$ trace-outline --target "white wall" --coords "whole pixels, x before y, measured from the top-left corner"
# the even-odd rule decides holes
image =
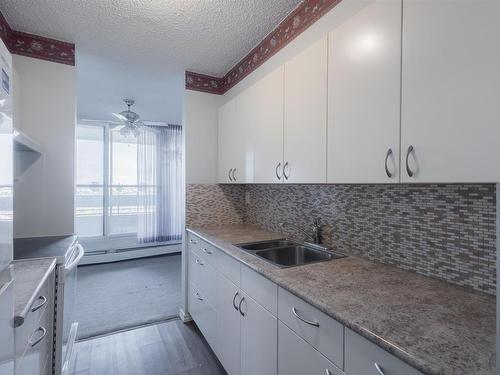
[[[112,113],[120,112],[126,109],[123,99],[128,98],[136,99],[132,109],[140,115],[142,120],[162,122],[170,124],[181,124],[182,118],[182,103],[185,84],[185,75],[182,68],[174,69],[166,67],[161,69],[142,66],[135,66],[128,62],[117,62],[98,56],[91,55],[78,51],[77,56],[77,119],[106,120],[116,120]]]
[[[13,65],[17,73],[15,89],[21,90],[15,95],[19,102],[16,106],[15,123],[24,133],[38,141],[42,145],[43,153],[15,182],[14,191],[14,237],[48,236],[72,234],[74,230],[74,169],[76,90],[76,76],[75,67],[22,56],[13,55]],[[30,157],[25,155],[23,161]],[[16,157],[20,160],[18,151]]]
[[[217,110],[221,96],[193,91],[185,89],[184,110],[185,144],[186,166],[186,183],[216,183],[217,153]]]

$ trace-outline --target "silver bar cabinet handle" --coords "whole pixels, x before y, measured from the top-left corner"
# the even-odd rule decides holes
[[[331,375],[331,373],[329,369],[326,369],[326,375]]]
[[[203,266],[205,263],[199,259],[196,259],[195,263],[196,261],[196,265],[197,264],[201,266]]]
[[[281,168],[281,163],[280,161],[276,167],[275,172],[275,173],[278,180],[281,180],[282,176],[282,175],[277,174],[279,173],[279,169]]]
[[[239,311],[242,317],[243,315],[243,318],[246,314],[242,312],[241,307],[241,306],[243,302],[244,300],[245,302],[245,297],[242,297],[239,303],[238,308]]]
[[[191,239],[190,238],[190,243],[195,244],[199,243],[198,242],[198,241]]]
[[[203,252],[209,255],[212,255],[213,253],[213,251],[211,250],[209,250],[205,248],[204,247]]]
[[[236,181],[237,180],[235,175],[236,169],[237,168],[233,168],[232,175],[233,181]]]
[[[290,175],[289,174],[288,175],[286,171],[289,164],[288,160],[284,165],[283,168],[283,175],[286,180],[288,180]]]
[[[231,175],[232,169],[229,169],[228,173],[228,177],[230,181],[233,181]]]
[[[203,299],[198,291],[196,294],[197,299],[201,301],[204,301],[204,297]]]
[[[31,337],[30,336],[29,344],[33,347],[35,346],[42,341],[45,336],[47,332],[45,328],[43,327],[39,327],[33,332],[32,336],[37,332],[42,332],[41,336],[37,339],[35,341],[31,341]]]
[[[37,305],[33,307],[32,307],[31,311],[34,312],[38,310],[44,306],[47,302],[47,298],[45,296],[41,295],[38,299],[42,301]]]
[[[392,153],[392,149],[390,148],[389,148],[386,154],[385,161],[385,169],[386,175],[390,178],[392,178],[392,173],[389,171],[388,166],[388,161],[389,157]]]
[[[233,298],[233,306],[237,312],[238,310],[239,312],[239,308],[236,304],[236,299],[239,295],[239,292],[236,292]]]
[[[376,369],[380,375],[385,375],[384,371],[383,370],[379,364],[375,362],[374,365]]]
[[[414,172],[410,169],[409,164],[409,158],[410,154],[414,151],[414,148],[411,144],[408,148],[406,156],[406,170],[409,177],[413,177],[414,176]]]
[[[297,318],[307,324],[317,327],[321,326],[320,325],[319,323],[315,321],[311,321],[303,318],[299,316],[295,307],[292,307],[292,311],[296,318]]]

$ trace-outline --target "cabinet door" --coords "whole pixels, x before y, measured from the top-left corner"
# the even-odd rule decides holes
[[[498,109],[498,94],[500,90],[500,50],[498,39],[500,32],[500,0],[473,0],[435,1],[405,0],[403,8],[402,101],[402,150],[402,182],[500,182],[500,169],[498,163],[500,159],[500,117]],[[406,168],[406,159],[408,159],[408,172]]]
[[[217,274],[217,295],[216,299],[217,323],[216,327],[217,333],[217,339],[216,352],[220,361],[229,375],[238,375],[240,372],[240,314],[237,308],[241,297],[241,292],[233,283],[220,274]]]
[[[342,375],[344,374],[325,357],[306,342],[298,336],[280,321],[278,323],[278,375],[303,375],[307,374],[314,375]]]
[[[376,0],[329,34],[328,121],[328,183],[394,183],[399,181],[400,105],[401,41],[401,1]]]
[[[278,183],[283,182],[283,90],[283,80],[284,68],[281,66],[261,80],[249,89],[255,99],[255,104],[253,120],[251,127],[253,132],[254,148],[254,183]]]
[[[190,283],[188,299],[189,309],[190,314],[207,341],[212,347],[216,342],[216,312],[208,300],[196,287],[193,283]]]
[[[247,95],[243,93],[222,106],[219,110],[218,139],[218,182],[223,183],[244,183],[253,182],[253,152],[251,139],[249,136],[249,131],[247,115],[251,112],[251,102],[247,99]]]
[[[284,83],[284,142],[285,182],[292,183],[326,183],[327,109],[327,37],[325,36],[285,64]]]
[[[241,306],[241,374],[244,375],[277,375],[277,318],[244,293],[242,293],[243,299]]]
[[[217,167],[218,181],[220,183],[232,183],[233,181],[231,174],[233,168],[235,168],[236,160],[238,152],[236,148],[237,144],[236,140],[237,140],[239,136],[238,132],[239,126],[237,119],[236,99],[233,99],[219,108],[218,115],[218,163]]]

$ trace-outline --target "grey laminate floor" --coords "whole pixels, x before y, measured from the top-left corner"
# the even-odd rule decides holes
[[[194,323],[183,324],[179,319],[167,322],[144,327],[78,342],[75,347],[74,367],[70,375],[221,375],[227,374],[218,361]]]
[[[112,263],[78,266],[78,278],[75,315],[79,323],[78,334],[79,339],[87,338],[150,323],[161,321],[177,316],[181,302],[181,254],[172,254],[161,256],[129,260]]]

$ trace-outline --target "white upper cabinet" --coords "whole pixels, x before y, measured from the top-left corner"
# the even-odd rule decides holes
[[[245,116],[249,111],[249,107],[246,93],[244,93],[228,102],[219,109],[218,118],[218,156],[217,179],[218,183],[244,183],[253,181],[253,154],[251,141],[248,137],[249,128],[245,120]]]
[[[405,0],[403,12],[402,97],[401,152],[402,182],[500,182],[500,115],[499,108],[500,78],[500,0],[477,0],[433,1]]]
[[[286,183],[326,183],[327,113],[327,37],[325,36],[289,61],[285,63],[284,84],[284,175]]]
[[[259,81],[247,91],[251,92],[250,96],[253,100],[253,105],[254,109],[251,123],[254,147],[254,183],[279,183],[284,180],[283,175],[283,90],[284,68],[282,66],[277,69]]]
[[[395,183],[399,181],[400,107],[401,41],[401,0],[375,0],[358,13],[329,34],[328,73],[328,183]]]

